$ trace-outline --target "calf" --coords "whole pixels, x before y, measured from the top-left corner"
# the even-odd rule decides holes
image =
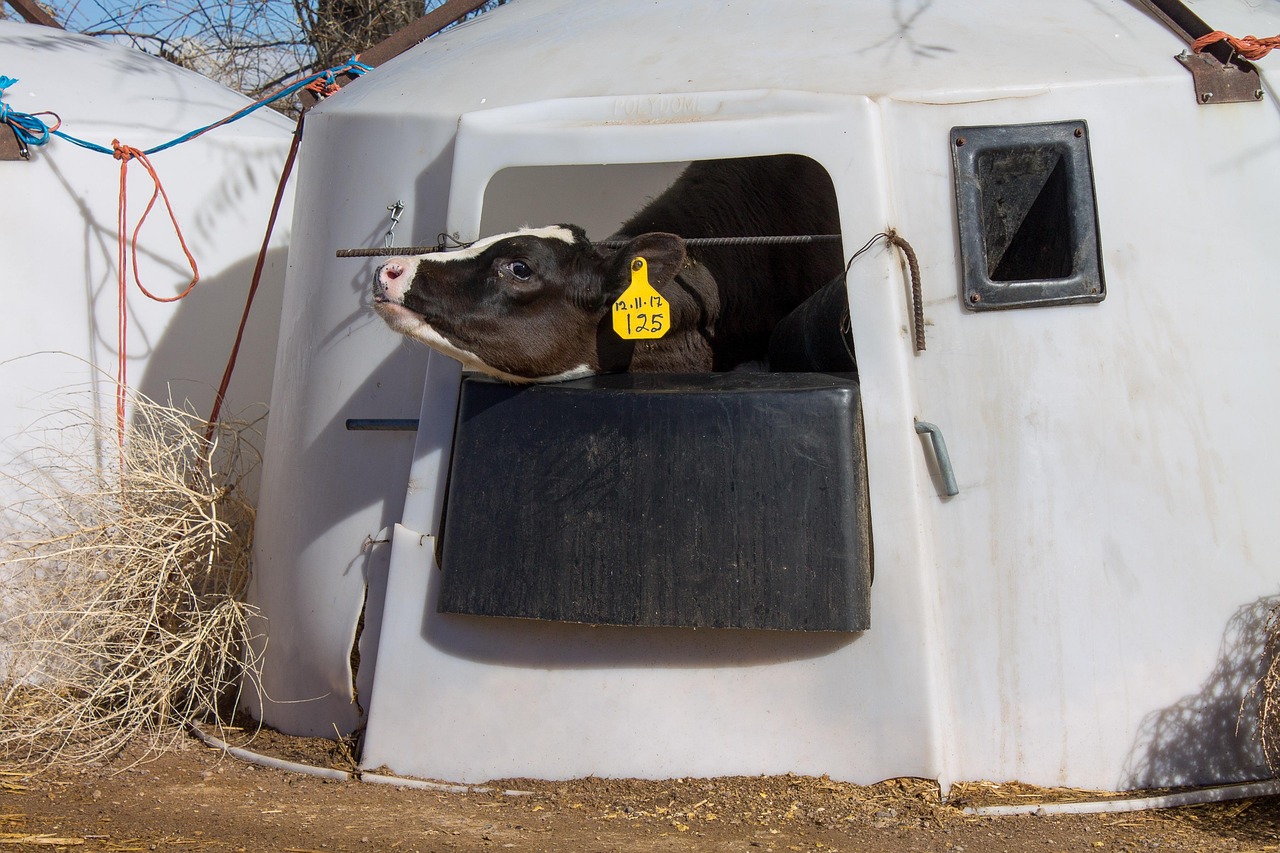
[[[779,156],[693,162],[667,190],[627,221],[610,241],[626,241],[622,248],[606,249],[591,244],[583,230],[570,224],[522,230],[481,240],[462,250],[390,259],[375,272],[373,305],[390,327],[461,361],[465,367],[517,383],[555,381],[606,372],[699,372],[731,369],[743,363],[765,360],[770,332],[780,319],[843,269],[840,245],[689,248],[683,238],[838,233],[834,191],[827,173],[808,157]],[[613,331],[610,306],[631,282],[632,261],[644,257],[650,284],[665,298],[669,309],[669,332],[654,340],[623,340]]]

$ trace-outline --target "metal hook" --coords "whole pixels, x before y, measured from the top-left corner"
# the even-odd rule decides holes
[[[390,226],[384,236],[384,248],[392,248],[394,231],[400,220],[401,215],[405,208],[405,204],[401,200],[397,200],[394,204],[388,206],[387,210],[391,212]]]

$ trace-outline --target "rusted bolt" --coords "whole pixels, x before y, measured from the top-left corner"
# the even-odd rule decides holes
[[[958,147],[965,145],[966,140],[964,137],[957,137],[954,144]]]
[[[971,293],[968,300],[972,303],[978,303],[981,299],[981,295],[978,293]]]
[[[1077,138],[1081,138],[1083,135],[1083,128],[1076,128],[1074,131],[1074,136]]]

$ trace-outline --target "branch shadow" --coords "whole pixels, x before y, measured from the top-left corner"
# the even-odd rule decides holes
[[[1264,657],[1265,633],[1268,614],[1280,601],[1280,595],[1261,598],[1239,608],[1227,623],[1215,666],[1196,693],[1183,698],[1171,706],[1146,715],[1126,763],[1124,787],[1140,789],[1218,784],[1271,778],[1259,739],[1257,716],[1259,697],[1256,687],[1266,668]]]

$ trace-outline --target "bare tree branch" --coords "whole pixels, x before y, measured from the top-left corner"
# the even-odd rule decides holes
[[[27,3],[41,2],[52,16],[74,31],[126,43],[137,49],[194,70],[254,97],[266,94],[299,75],[332,67],[384,40],[447,0],[169,0],[134,2],[130,0],[20,0]],[[471,17],[502,4],[507,0],[491,0],[467,16]]]

